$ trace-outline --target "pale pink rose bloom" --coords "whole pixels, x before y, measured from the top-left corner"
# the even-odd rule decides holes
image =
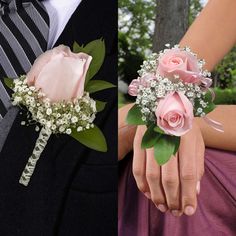
[[[128,91],[129,95],[133,96],[137,96],[138,92],[138,89],[141,84],[144,87],[149,87],[152,80],[156,80],[156,77],[152,74],[148,74],[144,75],[144,76],[137,79],[132,80],[128,88]]]
[[[44,53],[36,59],[31,69],[27,75],[27,81],[29,86],[34,86],[46,95],[52,102],[69,101],[82,96],[84,92],[84,87],[85,79],[92,57],[87,54],[83,53],[75,53],[71,52],[70,48],[63,45],[57,47]]]
[[[193,108],[192,104],[185,95],[181,92],[171,92],[164,98],[159,100],[159,102],[155,113],[156,115],[157,121],[157,125],[167,134],[177,136],[181,136],[188,132],[192,127],[193,118],[194,118],[193,112]]]
[[[138,92],[138,90],[140,83],[139,79],[133,79],[130,84],[128,88],[128,94],[132,96],[137,96]]]
[[[195,83],[200,84],[201,82],[200,70],[198,65],[198,61],[196,57],[189,52],[180,50],[181,49],[175,48],[177,49],[170,49],[165,52],[160,58],[157,70],[157,73],[164,77],[166,77],[172,79],[174,78],[174,75],[179,75],[180,79],[184,82],[191,83]]]

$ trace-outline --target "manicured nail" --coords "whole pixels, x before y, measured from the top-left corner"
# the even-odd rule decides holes
[[[151,196],[149,192],[144,193],[144,195],[149,199],[151,199]]]
[[[171,213],[175,216],[177,217],[180,216],[180,211],[178,210],[172,210]]]
[[[184,213],[189,216],[194,214],[194,208],[192,206],[188,206],[186,207],[185,208]]]
[[[197,192],[197,194],[200,194],[200,181],[198,181],[197,184],[196,188]]]
[[[157,207],[160,211],[164,213],[165,212],[167,211],[167,207],[163,204],[159,204]]]

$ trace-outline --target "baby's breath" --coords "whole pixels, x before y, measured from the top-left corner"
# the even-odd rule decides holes
[[[97,110],[96,109],[96,103],[91,97],[90,99],[89,93],[85,92],[81,98],[75,99],[72,101],[55,102],[51,102],[42,92],[38,90],[33,86],[28,86],[26,80],[26,76],[22,76],[18,79],[14,80],[13,97],[13,105],[21,105],[26,106],[28,110],[31,114],[32,120],[33,120],[39,123],[43,126],[51,130],[52,133],[60,133],[71,134],[74,129],[78,132],[94,127],[93,122],[95,118]],[[22,121],[21,124],[26,125],[28,121]],[[37,125],[36,130],[38,131],[39,127]]]

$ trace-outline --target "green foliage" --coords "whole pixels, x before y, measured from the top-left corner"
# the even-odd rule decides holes
[[[107,103],[108,102],[98,101],[100,100],[95,100],[96,102],[96,108],[97,112],[100,112],[104,110]]]
[[[156,124],[153,124],[149,126],[146,131],[142,139],[141,147],[144,149],[147,149],[153,147],[158,140],[160,138],[161,134],[154,131],[155,125]]]
[[[155,10],[156,4],[154,0],[119,0],[119,54],[118,56],[119,60],[119,74],[120,78],[128,82],[137,77],[137,73],[136,73],[139,68],[148,49],[151,49],[152,45],[152,38],[154,30],[155,14]]]
[[[202,5],[199,0],[190,0],[189,18],[189,25],[191,25],[199,13],[202,9]]]
[[[216,85],[223,89],[227,88],[231,88],[235,87],[236,83],[236,47],[234,47],[224,58],[218,65],[215,69],[213,73],[213,77],[214,77],[216,81]]]
[[[216,88],[214,89],[216,96],[216,97],[214,101],[214,103],[218,105],[221,104],[236,104],[236,88],[228,89],[224,89]]]
[[[98,72],[102,65],[105,57],[105,43],[103,39],[99,39],[91,42],[84,46],[79,46],[78,43],[74,42],[73,49],[73,51],[77,53],[79,52],[83,52],[88,54],[93,57],[87,73],[86,80],[86,84],[87,84],[89,80],[93,78],[94,75]]]
[[[90,128],[90,129],[79,132],[75,131],[77,130],[72,130],[72,132],[71,136],[81,143],[87,147],[88,147],[97,151],[104,152],[108,151],[107,150],[107,145],[106,140],[103,134],[100,129],[96,126],[93,127],[95,128]]]
[[[157,141],[154,146],[154,153],[155,159],[159,165],[162,165],[166,163],[170,159],[172,155],[175,155],[178,150],[180,142],[180,137],[173,136],[167,135],[161,135],[161,136]]]
[[[111,83],[108,82],[103,80],[92,80],[88,82],[86,86],[85,90],[91,94],[92,93],[94,93],[102,90],[117,87]]]
[[[144,54],[146,49],[151,47],[151,39],[153,34],[155,17],[155,8],[156,4],[154,0],[119,0],[119,31],[125,33],[129,45],[128,49],[138,51]]]
[[[4,83],[9,89],[13,89],[14,85],[13,79],[9,78],[4,78]]]
[[[142,119],[142,115],[139,107],[135,104],[129,111],[127,116],[126,119],[127,123],[133,125],[139,125],[146,124]]]

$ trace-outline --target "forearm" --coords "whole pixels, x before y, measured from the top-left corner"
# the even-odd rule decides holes
[[[189,46],[193,52],[197,53],[198,57],[206,59],[206,70],[207,68],[210,72],[214,67],[235,44],[236,40],[236,16],[235,12],[236,6],[236,0],[210,0],[206,6],[188,30],[181,41],[179,46]]]
[[[211,127],[201,118],[195,118],[195,120],[200,127],[204,140],[206,146],[209,147],[221,149],[225,150],[236,151],[236,105],[219,105],[215,110],[207,115],[210,118],[216,121],[221,123],[223,125],[224,133],[217,131]]]
[[[120,160],[124,158],[126,154],[127,154],[132,150],[133,146],[133,142],[137,127],[135,126],[128,125],[126,122],[126,117],[130,108],[133,106],[133,102],[132,104],[128,104],[119,109],[118,116],[118,160]]]

